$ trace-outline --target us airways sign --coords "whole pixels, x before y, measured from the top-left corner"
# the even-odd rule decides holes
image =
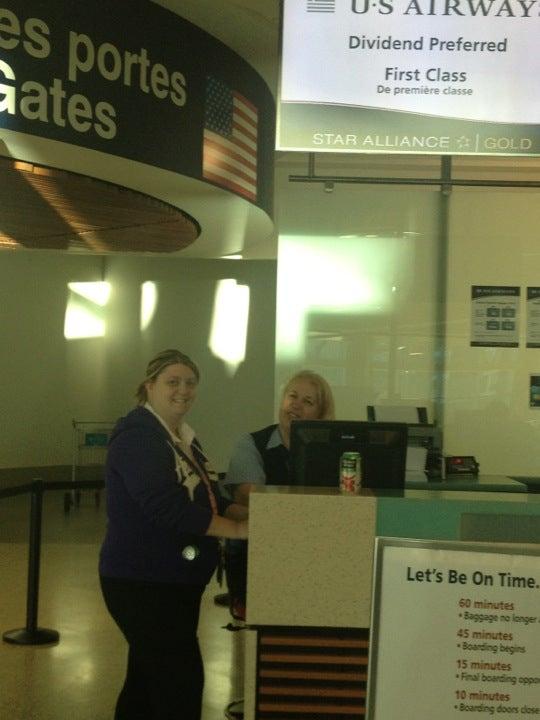
[[[283,0],[282,63],[278,120],[278,149],[337,151],[346,137],[347,151],[420,152],[484,154],[540,154],[540,55],[537,50],[540,15],[540,0]],[[391,139],[373,144],[373,137]]]
[[[539,16],[539,0],[411,0],[402,4],[388,0],[379,0],[375,2],[368,0],[352,0],[351,11],[356,14],[366,14],[370,12],[386,15],[397,12],[405,16],[460,17],[530,18]]]
[[[396,12],[405,15],[453,16],[513,17],[528,17],[539,16],[539,0],[409,0],[405,4],[395,0],[350,0],[351,11],[356,14],[376,13],[382,15],[388,15]],[[341,0],[307,0],[306,12],[331,13],[336,12],[336,4]]]
[[[271,202],[274,106],[270,92],[256,72],[231,50],[199,28],[148,0],[95,0],[91,3],[60,0],[0,0],[0,136],[3,128],[104,152],[212,182],[236,193],[269,211]],[[237,133],[240,122],[244,129]]]

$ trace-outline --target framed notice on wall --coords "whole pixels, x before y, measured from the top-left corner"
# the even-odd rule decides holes
[[[526,326],[527,331],[526,344],[526,348],[540,348],[540,287],[527,287]]]
[[[430,718],[445,720],[474,716],[488,717],[538,717],[540,713],[540,549],[468,543],[377,538],[376,543],[367,719],[372,720],[416,720]]]
[[[540,155],[540,55],[538,51],[539,9],[536,1],[512,0],[282,0],[282,49],[277,144],[279,150],[403,153]]]
[[[529,374],[529,408],[540,408],[540,373]]]
[[[470,345],[477,347],[519,347],[519,310],[520,288],[516,286],[471,286],[471,338]]]

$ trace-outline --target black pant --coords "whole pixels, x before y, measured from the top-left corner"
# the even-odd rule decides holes
[[[225,574],[227,581],[227,589],[232,598],[240,602],[245,605],[247,592],[247,540],[227,540],[225,543]]]
[[[244,540],[227,540],[225,546],[225,568],[227,587],[230,598],[230,612],[235,619],[245,619],[245,613],[247,590],[247,551],[248,543]]]
[[[126,678],[116,705],[115,720],[200,720],[204,677],[203,665],[197,635],[197,630],[201,597],[204,587],[142,582],[101,577],[101,586],[107,608],[128,642],[129,647]]]

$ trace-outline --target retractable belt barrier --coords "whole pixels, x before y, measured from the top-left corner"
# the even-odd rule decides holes
[[[44,482],[40,479],[35,479],[29,484],[8,488],[0,489],[0,499],[29,493],[31,495],[27,589],[26,624],[24,628],[11,630],[3,633],[3,640],[9,643],[21,645],[41,645],[59,642],[59,633],[55,630],[38,627],[38,610],[39,588],[41,545],[41,529],[43,498],[43,493],[48,490],[65,490],[102,489],[105,481],[55,482]]]

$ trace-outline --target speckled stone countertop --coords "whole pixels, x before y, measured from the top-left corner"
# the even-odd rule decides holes
[[[315,627],[369,627],[372,584],[372,570],[376,517],[376,498],[368,492],[358,496],[343,495],[338,490],[323,488],[272,487],[257,488],[250,497],[250,522],[248,580],[247,622],[254,625],[308,626]]]

